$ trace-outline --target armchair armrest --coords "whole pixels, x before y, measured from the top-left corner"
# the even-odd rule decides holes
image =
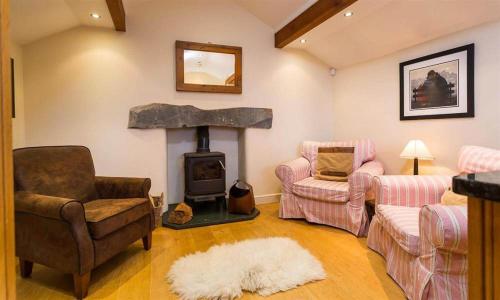
[[[292,184],[296,182],[311,176],[311,163],[306,159],[301,157],[294,160],[287,162],[281,164],[276,168],[275,173],[282,183],[282,189],[284,193],[291,193]]]
[[[467,254],[468,243],[467,232],[467,206],[447,206],[446,205],[426,205],[421,209],[419,217],[420,230],[420,235],[422,238],[421,249],[421,253],[431,253],[435,249],[440,249],[455,253],[463,254]]]
[[[50,218],[70,222],[79,215],[84,216],[84,211],[82,203],[76,200],[72,199],[29,193],[30,192],[21,191],[23,192],[16,192],[15,197],[15,211],[20,212],[27,213],[41,217]]]
[[[389,176],[377,176],[374,181],[375,189],[375,196],[376,206],[381,204],[414,207],[421,207],[427,204],[435,204],[440,203],[440,199],[442,195],[451,185],[451,176],[439,175],[424,175],[420,176],[400,175],[393,175]]]
[[[348,178],[349,187],[350,199],[351,204],[358,206],[363,206],[367,195],[372,189],[373,185],[374,177],[378,175],[382,175],[384,171],[382,163],[378,161],[369,161],[364,164],[350,175]]]
[[[148,178],[141,178],[119,177],[112,177],[96,176],[95,183],[99,198],[106,199],[133,198],[148,198],[148,194],[150,190],[151,186],[151,180]]]
[[[88,230],[85,217],[85,212],[83,204],[77,200],[30,193],[25,191],[15,193],[16,233],[16,255],[26,260],[43,264],[70,273],[84,274],[90,271],[94,265],[94,254],[93,243]]]

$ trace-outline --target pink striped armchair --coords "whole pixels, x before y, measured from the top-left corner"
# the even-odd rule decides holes
[[[381,163],[375,160],[375,148],[372,141],[366,139],[341,142],[304,142],[302,146],[302,157],[279,165],[276,169],[276,174],[282,184],[282,192],[279,215],[282,218],[303,218],[310,222],[328,225],[344,229],[358,236],[366,236],[368,229],[368,220],[365,205],[365,199],[372,189],[373,176],[383,174],[384,170]],[[354,171],[348,178],[348,182],[341,182],[318,180],[313,177],[315,173],[318,147],[332,147],[335,146],[346,146],[355,147],[354,160]]]
[[[451,186],[451,176],[428,175],[426,176],[377,176],[374,181],[376,212],[369,229],[367,244],[371,248],[385,257],[387,272],[401,287],[409,299],[417,300],[424,299],[467,299],[467,206],[446,206],[440,204],[441,195]],[[500,151],[476,146],[463,146],[460,152],[458,166],[460,172],[471,173],[500,170]]]

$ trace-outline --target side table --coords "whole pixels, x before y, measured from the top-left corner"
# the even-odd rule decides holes
[[[375,199],[366,199],[365,202],[365,204],[368,216],[368,220],[370,223],[375,213]]]

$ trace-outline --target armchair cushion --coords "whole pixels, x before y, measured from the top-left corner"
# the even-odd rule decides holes
[[[292,191],[295,194],[299,196],[311,199],[320,200],[330,202],[336,202],[343,203],[349,201],[349,182],[343,182],[318,180],[313,177],[308,177],[293,184]]]
[[[92,237],[95,239],[100,239],[109,234],[151,213],[151,205],[148,199],[144,198],[130,198],[126,199],[101,199],[90,201],[84,204],[86,218],[88,227]]]
[[[420,207],[411,207],[387,205],[378,205],[378,215],[382,225],[396,242],[407,252],[415,255],[419,255],[419,245],[420,241],[419,230],[419,217]]]

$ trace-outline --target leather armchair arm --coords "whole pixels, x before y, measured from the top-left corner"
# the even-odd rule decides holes
[[[148,178],[141,178],[119,177],[112,177],[96,176],[95,185],[100,199],[106,199],[133,198],[148,198],[148,194],[150,190],[151,186],[151,180]]]
[[[49,218],[71,222],[76,217],[79,215],[84,216],[84,211],[82,203],[76,200],[72,199],[36,194],[23,191],[15,193],[15,211],[26,213],[42,217]]]
[[[93,243],[87,227],[83,203],[72,199],[35,194],[23,191],[15,193],[16,253],[21,258],[43,264],[70,273],[86,274],[94,267],[94,254]]]

